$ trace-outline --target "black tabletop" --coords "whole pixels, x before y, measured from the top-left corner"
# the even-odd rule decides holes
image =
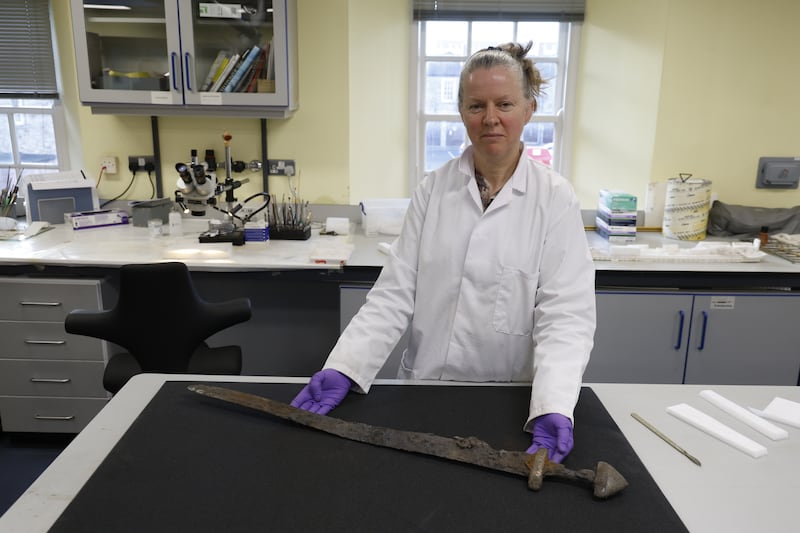
[[[185,382],[166,382],[53,526],[52,532],[102,531],[106,532],[335,531],[483,531],[632,531],[687,531],[591,388],[583,388],[575,413],[575,448],[564,464],[570,468],[593,468],[601,459],[615,466],[631,484],[624,492],[608,500],[596,500],[587,486],[548,479],[540,492],[528,491],[525,478],[448,461],[349,441],[189,392]],[[449,436],[475,436],[498,448],[523,451],[530,445],[530,436],[521,429],[528,412],[529,387],[416,386],[375,386],[367,396],[351,393],[331,415],[343,419]],[[236,383],[222,385],[288,402],[296,395],[301,385]]]

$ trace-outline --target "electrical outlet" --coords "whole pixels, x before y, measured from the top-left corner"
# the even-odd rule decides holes
[[[155,163],[154,156],[128,156],[128,167],[131,172],[149,172],[155,170]]]
[[[101,168],[105,167],[104,173],[109,174],[115,174],[118,172],[117,165],[118,167],[117,156],[105,156],[100,158],[100,166]]]
[[[296,174],[296,166],[294,160],[274,159],[268,159],[268,169],[270,175],[275,175],[292,176]]]

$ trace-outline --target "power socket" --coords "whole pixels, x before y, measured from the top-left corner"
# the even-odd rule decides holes
[[[147,172],[155,170],[155,163],[154,156],[128,156],[128,167],[131,172]]]
[[[297,170],[294,160],[278,159],[268,159],[268,171],[269,175],[275,175],[292,176],[296,174]]]
[[[105,168],[104,173],[109,174],[116,174],[118,171],[118,161],[116,156],[103,156],[100,160],[100,167]]]

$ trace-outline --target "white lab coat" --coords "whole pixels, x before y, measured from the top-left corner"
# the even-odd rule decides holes
[[[530,412],[525,428],[530,430],[532,418],[547,413],[560,413],[572,419],[595,330],[594,268],[581,219],[579,204],[569,183],[550,169],[523,156],[513,174],[484,213],[475,178],[471,146],[463,154],[427,176],[414,193],[399,237],[392,246],[387,262],[366,301],[340,337],[324,365],[350,376],[359,392],[366,392],[402,334],[410,326],[410,337],[398,378],[468,381],[532,381]]]

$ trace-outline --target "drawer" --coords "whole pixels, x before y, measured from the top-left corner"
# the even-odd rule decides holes
[[[0,351],[0,357],[10,359],[48,359],[106,361],[107,342],[98,339],[81,335],[75,335],[66,333],[63,322],[34,322],[0,321],[0,337],[3,341]]]
[[[14,432],[79,433],[107,403],[107,399],[6,397],[0,395],[0,423],[3,431]]]
[[[101,293],[102,280],[66,279],[38,279],[7,277],[1,277],[0,288],[4,297],[0,301],[0,319],[13,320],[62,321],[72,309],[90,309],[95,310],[103,308]]]
[[[80,397],[101,398],[110,397],[101,384],[105,365],[101,362],[38,361],[14,360],[0,360],[0,394],[14,396]]]

